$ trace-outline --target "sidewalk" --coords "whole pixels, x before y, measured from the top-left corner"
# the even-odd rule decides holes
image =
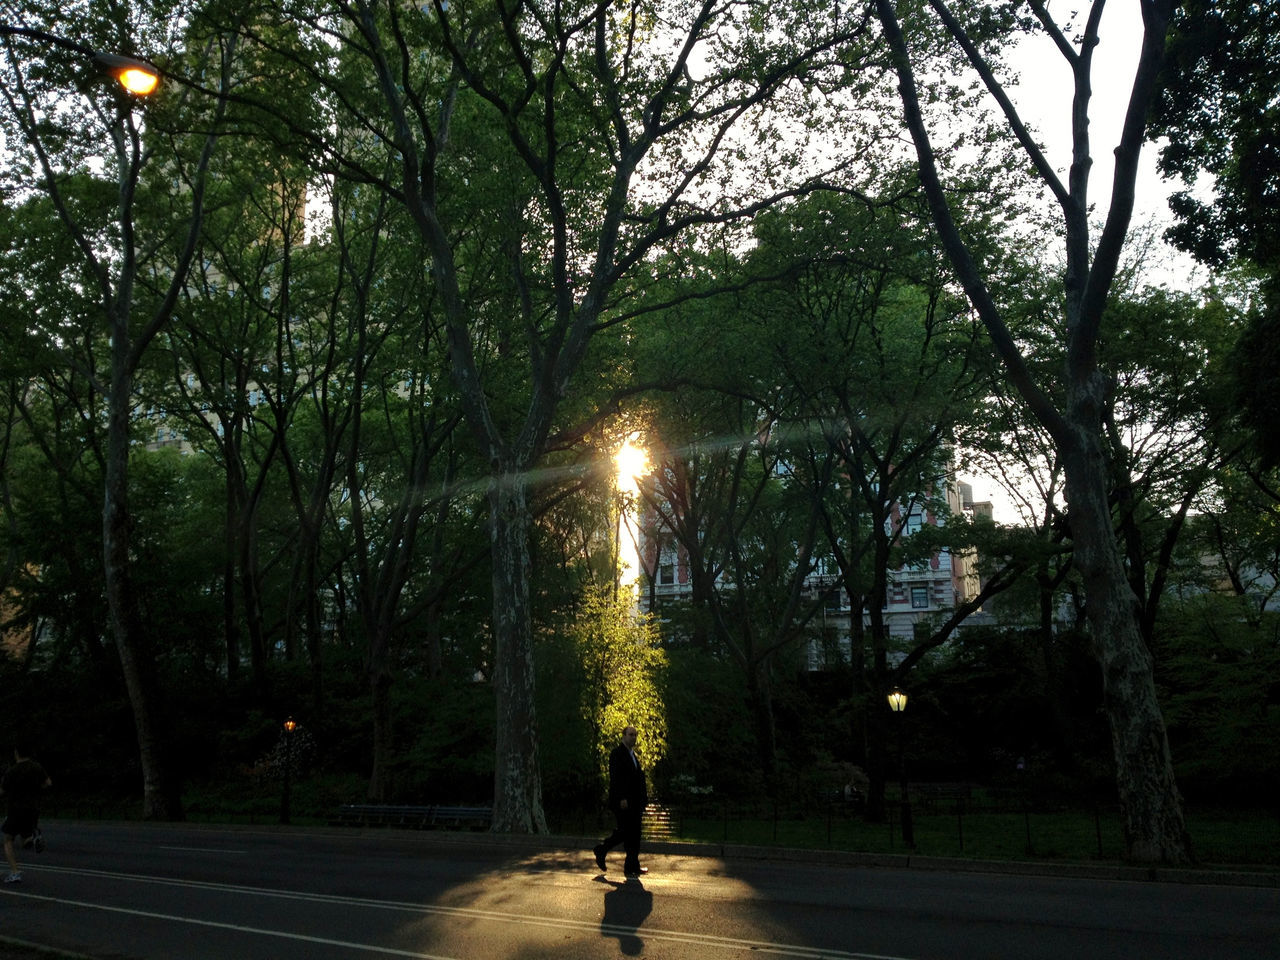
[[[1280,868],[1212,864],[1193,867],[1140,866],[1111,862],[981,860],[904,854],[877,854],[846,851],[735,844],[658,840],[642,843],[642,853],[735,860],[760,860],[869,868],[905,869],[1142,882],[1280,887]],[[373,837],[393,834],[407,839],[415,837],[438,842],[482,843],[515,848],[580,852],[587,861],[598,838],[549,835],[539,836],[447,831],[401,831],[381,829],[316,828],[336,832]]]

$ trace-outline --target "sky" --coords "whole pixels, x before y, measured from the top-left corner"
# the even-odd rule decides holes
[[[1114,165],[1113,151],[1119,137],[1140,51],[1142,31],[1141,10],[1136,0],[1114,0],[1106,6],[1099,28],[1099,45],[1094,54],[1090,132],[1093,163],[1089,194],[1095,210],[1102,214],[1109,204]],[[1037,130],[1049,161],[1064,179],[1071,157],[1070,109],[1073,92],[1070,68],[1049,39],[1039,35],[1024,42],[1010,60],[1022,79],[1009,93],[1023,119]],[[1156,172],[1157,145],[1144,145],[1137,183],[1133,227],[1152,222],[1169,223],[1167,198],[1176,187],[1162,180]],[[1169,248],[1167,263],[1149,274],[1152,283],[1184,288],[1196,282],[1202,271],[1187,257]],[[974,487],[975,500],[992,500],[998,522],[1019,522],[1011,501],[995,481],[985,476],[960,476]]]

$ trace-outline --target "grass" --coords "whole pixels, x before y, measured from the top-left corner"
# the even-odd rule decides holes
[[[1119,862],[1123,855],[1123,829],[1119,812],[1084,810],[1044,812],[985,812],[952,808],[948,810],[913,809],[915,855],[996,860],[1055,860],[1079,862]],[[905,853],[897,809],[892,807],[890,821],[872,824],[858,818],[734,817],[732,813],[715,818],[678,818],[677,838],[688,841],[884,853]],[[1197,858],[1201,863],[1255,867],[1280,866],[1280,818],[1266,812],[1199,810],[1188,813],[1188,824]]]
[[[1065,809],[1024,811],[1016,805],[1001,805],[976,794],[972,801],[916,802],[913,806],[915,855],[993,860],[1024,860],[1105,863],[1121,862],[1124,847],[1122,821],[1116,808]],[[886,822],[870,823],[860,816],[811,809],[705,805],[695,808],[674,807],[674,839],[696,842],[850,851],[876,854],[904,853],[898,805],[890,800]],[[1188,805],[1186,818],[1198,862],[1258,869],[1280,867],[1280,817],[1272,810],[1238,810]],[[281,798],[273,788],[233,796],[199,792],[186,798],[186,813],[191,822],[278,824]],[[291,820],[296,825],[325,825],[344,798],[343,784],[307,785],[294,796]],[[49,818],[136,819],[141,813],[137,800],[126,803],[81,803],[44,810]],[[548,810],[553,832],[585,836],[611,828],[612,820],[603,809],[558,817]]]

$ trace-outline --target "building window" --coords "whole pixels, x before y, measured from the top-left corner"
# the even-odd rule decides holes
[[[658,581],[659,585],[675,585],[675,563],[660,563],[658,569]]]
[[[911,589],[911,604],[913,608],[927,608],[929,605],[928,592],[928,588],[924,586],[913,586]]]

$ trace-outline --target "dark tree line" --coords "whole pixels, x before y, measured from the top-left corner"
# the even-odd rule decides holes
[[[651,449],[654,472],[640,491],[658,537],[679,545],[692,576],[689,601],[664,639],[698,677],[670,682],[675,713],[706,677],[733,678],[722,718],[745,718],[762,790],[833,757],[867,766],[876,816],[886,778],[884,691],[970,662],[965,617],[1002,608],[1035,652],[1056,753],[1070,766],[1061,637],[1092,639],[1133,858],[1178,861],[1189,856],[1159,701],[1166,649],[1193,661],[1203,648],[1165,619],[1207,590],[1187,556],[1215,556],[1235,597],[1256,596],[1276,503],[1265,382],[1273,270],[1265,218],[1243,221],[1257,184],[1237,178],[1244,157],[1265,177],[1267,142],[1250,135],[1267,103],[1235,65],[1197,58],[1195,10],[1151,4],[1109,211],[1095,245],[1088,213],[1088,84],[1100,5],[1086,13],[1078,46],[1038,3],[969,20],[938,2],[926,10],[688,5],[678,23],[598,4],[498,6],[353,4],[141,4],[126,18],[81,9],[93,47],[146,53],[164,66],[165,95],[143,103],[77,77],[83,65],[40,37],[56,35],[68,11],[27,3],[23,31],[4,33],[4,289],[14,308],[3,330],[3,618],[28,675],[94,676],[106,696],[128,695],[148,816],[180,817],[180,703],[201,684],[233,694],[250,741],[266,735],[268,714],[306,710],[318,723],[339,704],[362,703],[360,724],[332,723],[335,737],[367,736],[367,795],[389,799],[455,749],[490,762],[496,829],[543,831],[543,754],[555,754],[556,788],[591,778],[540,741],[541,711],[563,732],[578,701],[538,689],[538,673],[587,681],[561,659],[566,635],[612,615],[584,599],[614,580],[619,507],[609,463],[621,437],[637,432]],[[1143,288],[1123,271],[1136,163],[1153,102],[1156,130],[1186,132],[1169,168],[1220,175],[1218,208],[1183,208],[1181,243],[1243,261],[1262,276],[1256,308],[1221,286],[1205,299]],[[1073,167],[1064,181],[1050,168],[997,79],[1001,46],[1032,27],[1058,46],[1076,76]],[[978,551],[981,578],[946,615],[895,639],[882,614],[894,570]],[[1034,484],[1035,527],[1005,532],[959,517],[943,493],[957,457],[971,455]],[[847,677],[809,700],[803,662],[834,596],[846,597]],[[1201,92],[1242,107],[1227,138],[1170,108],[1206,69],[1222,79]],[[999,109],[959,132],[932,124],[932,109],[977,110],[963,85],[920,80],[951,75],[971,67]],[[672,731],[666,775],[710,775],[706,745]],[[435,728],[479,690],[491,692],[484,736]],[[1065,273],[1023,225],[1042,221],[1036,189],[1056,204]],[[1214,6],[1204,14],[1253,58],[1250,10]],[[839,734],[800,735],[804,714],[826,715]],[[919,160],[905,166],[891,146],[906,126]],[[1229,534],[1251,513],[1262,520],[1245,540]]]

